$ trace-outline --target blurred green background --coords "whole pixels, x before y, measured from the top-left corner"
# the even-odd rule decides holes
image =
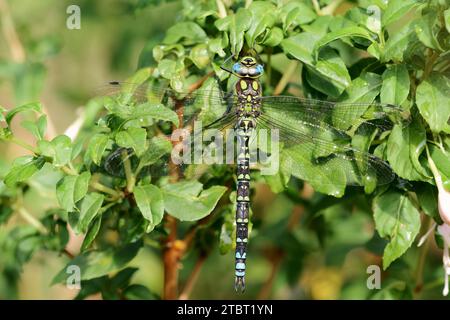
[[[139,1],[99,0],[95,1],[25,0],[0,0],[1,19],[0,48],[0,105],[8,109],[25,102],[37,100],[42,101],[56,133],[62,133],[77,119],[77,110],[83,107],[99,86],[113,79],[123,79],[133,74],[138,68],[151,62],[151,48],[164,37],[164,31],[174,23],[182,7],[180,1],[163,2],[140,9],[136,5]],[[352,210],[352,204],[363,199],[351,197],[328,209],[317,213],[314,222],[326,228],[325,238],[319,239],[307,226],[303,226],[303,209],[284,194],[275,195],[263,184],[257,188],[254,222],[258,227],[252,234],[249,255],[248,289],[244,295],[235,295],[232,285],[234,263],[232,253],[222,256],[216,248],[208,258],[190,298],[220,298],[331,299],[401,298],[403,282],[382,283],[382,287],[395,290],[370,291],[366,288],[367,268],[371,264],[381,265],[382,248],[370,247],[372,238],[377,238],[369,208],[363,211]],[[53,253],[39,252],[23,268],[17,293],[7,281],[0,282],[0,298],[41,299],[72,299],[78,293],[61,285],[50,286],[51,279],[67,263],[68,258]],[[132,282],[143,284],[158,294],[162,291],[163,273],[159,252],[144,248],[130,265],[139,267]],[[427,286],[422,293],[422,297],[439,299],[443,282],[441,264],[441,251],[434,247],[430,251],[425,274]],[[389,269],[389,277],[408,281],[403,264],[408,263],[413,270],[419,251],[412,249]],[[66,29],[67,8],[71,3],[81,7],[81,30]],[[26,198],[30,213],[39,215],[43,208],[51,206],[45,195],[37,193]],[[12,145],[0,144],[0,160],[3,166],[17,156],[27,154],[24,150]],[[196,257],[191,254],[184,259],[180,275],[182,284],[192,270]],[[0,241],[6,229],[23,222],[20,218],[14,218],[6,225],[0,225]],[[52,193],[38,177],[33,177],[34,183],[42,183],[41,192]],[[32,139],[17,124],[18,137]],[[287,237],[283,236],[290,228],[285,222],[299,225]],[[282,241],[283,252],[273,245],[273,238]],[[6,259],[0,251],[0,271]],[[306,188],[306,197],[318,197]],[[396,265],[400,265],[398,277],[391,277],[396,271]],[[321,248],[320,242],[326,242],[325,249]],[[340,11],[345,11],[349,6],[343,5]],[[400,291],[396,297],[396,285]],[[293,287],[287,283],[297,283]]]

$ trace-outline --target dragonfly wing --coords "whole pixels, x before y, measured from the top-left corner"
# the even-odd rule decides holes
[[[374,186],[390,183],[396,176],[386,162],[371,154],[349,145],[352,141],[350,136],[335,128],[317,120],[310,122],[289,117],[275,118],[262,114],[258,119],[258,127],[269,130],[273,134],[278,133],[279,141],[284,145],[281,157],[281,168],[295,176],[310,182],[313,186],[335,185],[346,186],[344,185]]]
[[[406,117],[404,110],[394,105],[374,103],[354,103],[332,102],[287,96],[267,96],[261,98],[262,112],[268,114],[276,113],[299,119],[303,119],[312,125],[329,127],[339,131],[346,132],[356,131],[363,122],[365,124],[364,129],[371,131],[375,130],[382,131],[391,130],[393,123],[400,123],[407,125],[409,121]]]

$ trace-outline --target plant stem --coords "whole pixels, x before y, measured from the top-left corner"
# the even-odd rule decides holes
[[[20,207],[18,210],[18,212],[23,219],[38,230],[42,235],[48,234],[48,231],[46,227],[37,219],[27,211],[24,207]]]
[[[99,191],[103,192],[112,196],[116,198],[120,198],[124,196],[124,194],[123,193],[106,186],[98,182],[95,181],[90,183],[90,186]]]
[[[127,184],[126,188],[128,192],[132,193],[136,182],[135,176],[133,174],[131,168],[131,164],[129,160],[128,154],[126,150],[123,150],[122,153],[122,158],[123,160],[125,173]]]
[[[286,71],[278,83],[274,91],[274,95],[278,95],[283,92],[285,88],[289,82],[298,65],[298,61],[294,60],[292,60],[289,65]]]
[[[176,219],[169,215],[165,215],[165,225],[168,230],[169,228],[169,234],[165,242],[166,242],[163,254],[164,270],[164,291],[163,298],[166,300],[172,300],[177,299],[178,291],[178,270],[179,266],[180,252],[175,244],[177,240],[177,226]]]
[[[30,151],[35,154],[38,154],[37,150],[34,147],[19,139],[14,137],[13,137],[9,139],[9,141],[26,149]]]
[[[425,264],[425,260],[428,252],[429,246],[429,241],[430,237],[428,237],[425,241],[420,250],[419,256],[418,258],[417,267],[414,274],[415,276],[415,284],[414,293],[416,299],[420,294],[423,288],[423,272]],[[426,225],[426,226],[425,230],[429,230],[433,221],[429,216],[425,215],[424,221],[424,225]]]
[[[195,264],[193,269],[187,280],[182,292],[179,297],[180,300],[185,300],[189,299],[189,297],[196,282],[200,273],[201,269],[203,265],[206,260],[207,256],[206,254],[201,253],[198,259]]]

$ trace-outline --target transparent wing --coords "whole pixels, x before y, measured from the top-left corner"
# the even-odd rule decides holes
[[[332,128],[344,132],[355,130],[364,122],[366,130],[378,130],[385,131],[390,129],[393,123],[402,123],[407,126],[409,120],[403,109],[394,105],[374,103],[352,103],[332,102],[287,96],[267,96],[261,98],[261,112],[270,116],[275,113],[298,119],[302,119],[311,125],[326,128]]]
[[[351,146],[353,137],[338,129],[326,122],[318,119],[310,120],[309,116],[300,119],[295,112],[289,115],[285,112],[277,117],[268,115],[264,112],[257,120],[259,129],[266,129],[272,132],[277,129],[280,142],[284,145],[284,157],[281,164],[287,171],[298,177],[310,182],[314,185],[336,184],[343,185],[381,185],[389,183],[394,179],[395,175],[388,164],[379,158],[365,151]],[[365,127],[364,132],[357,131],[355,134],[366,138],[369,144],[378,133],[378,128],[370,130]],[[367,136],[370,131],[371,135]]]

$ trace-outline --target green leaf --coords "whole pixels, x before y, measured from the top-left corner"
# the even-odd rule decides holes
[[[415,192],[418,198],[418,201],[424,213],[433,218],[437,220],[439,215],[438,210],[438,192],[436,188],[427,183],[426,184],[422,184],[415,188]]]
[[[43,156],[51,157],[55,166],[62,166],[67,164],[71,160],[72,148],[72,143],[70,138],[64,135],[61,135],[56,137],[51,141],[42,140],[38,141],[38,146],[40,151]]]
[[[9,126],[14,117],[18,114],[22,112],[30,111],[34,111],[38,113],[42,113],[42,104],[38,102],[34,102],[32,103],[24,104],[9,111],[5,116],[6,121],[8,125]]]
[[[228,31],[230,40],[231,52],[235,56],[239,55],[244,43],[244,36],[246,31],[250,28],[252,20],[252,15],[250,11],[244,8],[241,8],[234,14],[226,17],[215,22],[216,27],[221,31]]]
[[[81,205],[79,217],[78,222],[74,231],[78,234],[81,233],[86,233],[91,222],[97,215],[99,213],[104,200],[104,195],[97,193],[93,192],[85,196]]]
[[[285,32],[292,26],[296,26],[308,23],[314,20],[317,16],[313,9],[303,3],[299,2],[289,2],[282,6],[280,11],[279,16],[283,24],[283,31]]]
[[[147,131],[143,128],[130,127],[124,131],[117,132],[115,139],[117,143],[120,147],[127,147],[125,148],[131,147],[135,151],[137,156],[141,156],[145,151],[147,147],[146,145]]]
[[[337,97],[351,84],[351,79],[345,64],[339,55],[334,50],[327,48],[322,50],[316,65],[312,66],[307,65],[307,76],[306,78],[311,87],[332,97]]]
[[[199,44],[192,48],[189,56],[192,61],[199,69],[203,69],[207,67],[208,66],[210,62],[210,58],[208,49],[208,45],[204,44]]]
[[[349,37],[359,37],[364,38],[372,42],[374,42],[369,32],[365,29],[361,27],[353,26],[352,27],[348,27],[340,29],[336,31],[328,33],[315,44],[314,51],[316,61],[319,54],[320,49],[327,44],[331,42],[342,38]]]
[[[137,254],[142,245],[141,240],[118,248],[109,248],[103,251],[90,251],[83,253],[72,260],[56,275],[52,281],[52,284],[60,283],[66,281],[72,275],[66,272],[68,271],[70,266],[75,266],[79,267],[81,274],[81,280],[88,280],[100,277],[112,272],[113,272],[123,269]]]
[[[386,9],[382,17],[382,25],[385,27],[392,23],[401,19],[403,15],[404,15],[410,10],[414,7],[420,4],[420,2],[415,0],[390,0]]]
[[[381,237],[385,238],[389,238],[390,242],[385,248],[383,258],[383,269],[385,269],[395,260],[404,254],[404,253],[412,244],[420,229],[420,214],[407,196],[395,191],[390,191],[375,198],[373,203],[374,217],[376,228]]]
[[[158,298],[155,294],[151,292],[148,288],[142,285],[137,284],[133,284],[129,286],[123,291],[123,296],[128,300],[157,300]]]
[[[312,53],[314,49],[316,43],[321,37],[321,35],[313,33],[308,32],[304,32],[299,34],[285,39],[281,42],[281,46],[286,54],[290,55],[306,64],[311,65],[313,64],[313,58]]]
[[[100,229],[102,220],[100,215],[99,217],[97,217],[89,228],[85,237],[83,240],[80,250],[82,252],[83,252],[87,249],[88,249],[91,244],[95,239]]]
[[[150,117],[159,120],[168,121],[172,122],[175,126],[179,127],[179,120],[177,114],[172,110],[168,108],[161,104],[156,104],[148,102],[137,106],[137,107],[133,115],[132,115],[134,119],[146,117]]]
[[[415,42],[416,35],[414,29],[417,22],[415,19],[407,24],[399,30],[395,30],[390,34],[389,38],[386,42],[382,56],[382,61],[389,61],[402,62],[405,55],[408,51],[409,46]]]
[[[89,157],[96,165],[100,165],[102,157],[106,149],[107,145],[109,139],[107,135],[103,134],[97,134],[92,137],[92,138],[89,143],[86,153]]]
[[[382,75],[383,83],[381,90],[380,98],[382,103],[400,105],[407,99],[409,93],[410,85],[410,80],[409,76],[408,71],[405,65],[401,64],[396,64],[398,65],[393,65],[387,68]]]
[[[176,61],[168,59],[162,59],[158,64],[158,70],[162,77],[167,79],[170,80],[179,77],[184,68],[184,64],[183,60],[180,59]]]
[[[165,210],[171,215],[182,221],[196,221],[206,216],[212,212],[219,200],[228,188],[221,186],[214,186],[202,191],[203,185],[197,181],[184,181],[173,184],[169,184],[163,187],[163,193]]]
[[[153,185],[144,185],[135,187],[134,191],[134,195],[136,200],[137,205],[143,216],[150,222],[147,228],[147,232],[151,232],[154,228],[157,225],[161,222],[164,214],[164,205],[163,196],[161,190],[157,187]]]
[[[45,163],[44,157],[39,157],[35,158],[28,156],[15,159],[12,167],[5,177],[3,182],[9,187],[13,187],[16,183],[21,182],[26,180],[41,169]]]
[[[347,179],[345,169],[340,167],[340,162],[336,163],[331,159],[327,164],[328,170],[319,164],[314,164],[314,155],[312,151],[300,144],[300,145],[284,150],[281,156],[281,169],[285,176],[289,176],[292,175],[296,177],[309,182],[316,191],[337,197],[343,197],[347,183]]]
[[[445,26],[448,33],[450,33],[450,8],[444,11]]]
[[[262,44],[270,47],[274,47],[279,45],[283,39],[284,37],[283,32],[280,28],[276,27],[274,27],[269,31],[267,35],[264,39],[262,43]]]
[[[348,103],[372,103],[378,95],[381,84],[381,80],[379,75],[374,73],[366,72],[368,73],[362,73],[359,77],[354,79],[350,85],[340,97],[338,101]],[[353,121],[357,118],[354,118],[348,121]],[[339,106],[336,107],[339,108]]]
[[[88,190],[89,183],[91,175],[90,172],[84,172],[79,175],[74,175],[66,176],[60,180],[57,184],[56,189],[56,194],[58,202],[61,208],[67,211],[72,211],[74,207],[76,202],[82,199],[86,194]]]
[[[180,42],[186,45],[189,45],[197,43],[203,43],[207,38],[205,31],[197,24],[193,22],[180,22],[171,27],[167,30],[166,35],[163,41],[164,44],[176,44]]]
[[[148,149],[143,155],[140,160],[140,165],[145,166],[150,165],[154,163],[159,159],[166,154],[171,152],[172,148],[172,143],[165,138],[156,136],[150,140]]]
[[[415,31],[419,40],[427,47],[439,51],[444,51],[441,47],[437,38],[437,33],[440,29],[437,25],[436,12],[430,12],[425,15],[424,14],[415,26]]]
[[[432,131],[438,133],[442,131],[450,134],[450,127],[448,123],[450,115],[450,80],[445,76],[438,74],[432,74],[429,78],[421,83],[417,88],[416,97],[416,102],[421,114],[429,124]]]
[[[23,127],[28,130],[31,134],[39,140],[40,140],[44,139],[47,123],[47,119],[46,115],[41,115],[36,122],[26,120],[21,123],[22,127]]]
[[[417,181],[420,180],[426,180],[426,173],[420,164],[419,157],[424,149],[426,141],[426,132],[422,125],[416,120],[406,128],[403,128],[399,125],[395,125],[389,137],[387,144],[387,158],[391,166],[399,176],[405,179]]]
[[[250,47],[254,47],[257,37],[264,33],[268,29],[272,28],[276,21],[276,9],[274,5],[268,2],[257,1],[259,2],[252,2],[248,9],[252,15],[251,23],[245,35],[247,42]]]

